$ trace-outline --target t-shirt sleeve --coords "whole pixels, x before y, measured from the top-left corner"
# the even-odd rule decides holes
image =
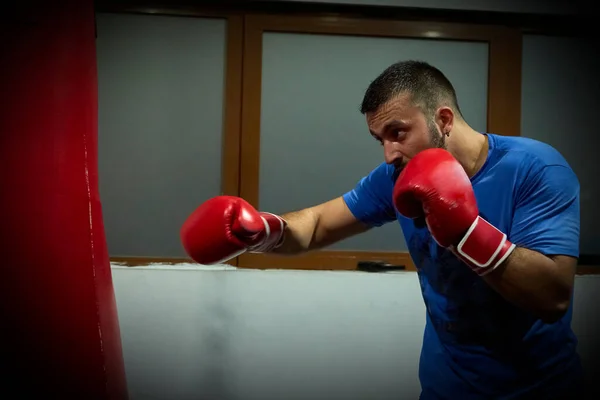
[[[393,174],[394,170],[392,166],[382,163],[369,174],[361,179],[353,189],[343,195],[343,199],[355,217],[362,222],[373,227],[380,226],[386,223],[396,220],[396,213],[393,206],[392,197],[394,182]]]
[[[515,245],[548,255],[567,255],[575,257],[579,257],[580,217],[580,186],[576,174],[566,165],[546,165],[535,173],[531,173],[518,192],[512,227],[509,238]]]

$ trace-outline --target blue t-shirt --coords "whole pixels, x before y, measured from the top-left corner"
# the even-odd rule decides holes
[[[550,398],[582,375],[576,350],[577,340],[571,329],[572,305],[560,321],[553,324],[544,323],[526,311],[509,303],[449,251],[437,245],[426,227],[419,228],[409,219],[403,217],[395,211],[392,201],[392,193],[395,179],[393,166],[383,163],[360,181],[355,188],[342,197],[355,217],[372,227],[399,220],[411,257],[416,265],[427,314],[419,372],[422,389],[422,399],[448,398],[465,400],[474,399],[507,399],[534,392],[541,398]],[[488,157],[481,169],[471,180],[481,216],[508,235],[509,240],[518,245],[547,255],[558,254],[579,257],[580,212],[578,179],[563,157],[549,145],[531,139],[487,134],[489,141]]]

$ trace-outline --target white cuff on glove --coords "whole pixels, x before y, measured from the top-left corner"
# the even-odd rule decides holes
[[[508,240],[507,235],[501,231],[484,219],[478,216],[474,221],[465,235],[456,247],[455,251],[459,257],[473,269],[478,275],[482,276],[492,271],[500,265],[514,250],[516,246]]]
[[[283,242],[285,229],[287,225],[286,221],[279,216],[271,213],[261,212],[261,216],[265,227],[265,235],[261,243],[250,248],[249,251],[255,253],[265,253],[273,250],[280,246]]]

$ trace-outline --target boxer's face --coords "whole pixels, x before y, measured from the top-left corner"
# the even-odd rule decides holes
[[[367,122],[371,135],[383,146],[385,162],[395,165],[398,173],[405,166],[407,162],[419,152],[429,148],[445,148],[444,137],[431,117],[427,117],[420,108],[411,103],[408,95],[402,95],[391,100],[372,113],[366,113]]]

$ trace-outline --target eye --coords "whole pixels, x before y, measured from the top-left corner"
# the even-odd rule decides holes
[[[406,130],[397,130],[396,132],[396,136],[397,140],[401,141],[402,140],[405,138],[407,133]]]

